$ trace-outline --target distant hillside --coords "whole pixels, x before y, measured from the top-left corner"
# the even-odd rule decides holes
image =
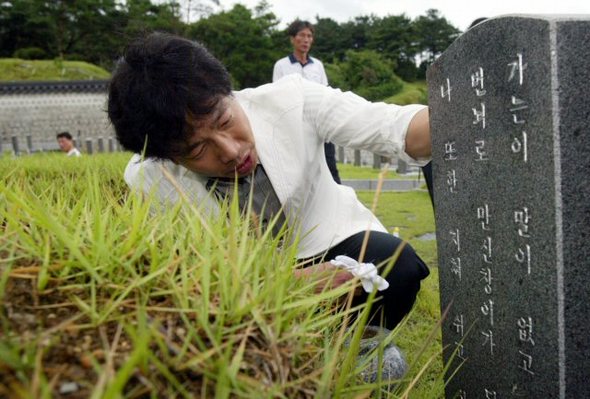
[[[0,81],[26,81],[69,80],[82,80],[105,79],[111,78],[109,72],[97,66],[85,62],[77,61],[41,60],[27,60],[11,58],[0,58]]]

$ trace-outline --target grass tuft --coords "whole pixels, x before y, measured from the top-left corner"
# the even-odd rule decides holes
[[[389,338],[405,350],[415,370],[391,392],[361,380],[362,367],[356,363],[358,347],[344,344],[358,339],[365,316],[358,317],[349,329],[344,327],[351,315],[364,309],[348,309],[341,301],[353,287],[353,283],[315,295],[313,284],[293,277],[296,250],[257,228],[251,217],[241,217],[236,204],[225,204],[228,218],[216,218],[202,213],[194,203],[163,209],[152,206],[152,200],[130,194],[121,177],[129,154],[102,154],[74,159],[58,154],[40,154],[21,158],[0,157],[0,254],[0,395],[13,398],[58,397],[70,389],[69,397],[92,398],[139,397],[241,397],[312,398],[400,397],[404,390],[440,389],[440,338],[428,338],[426,331],[436,329],[437,310],[436,275],[428,279],[413,314]],[[419,360],[411,355],[419,353],[417,342],[428,348]],[[380,203],[389,201],[388,193],[381,193]]]

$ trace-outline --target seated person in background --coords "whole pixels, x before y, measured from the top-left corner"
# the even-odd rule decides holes
[[[109,86],[108,113],[122,147],[135,153],[125,171],[125,180],[132,188],[148,193],[153,189],[164,205],[180,200],[179,188],[206,212],[219,213],[218,199],[234,193],[233,185],[238,184],[238,202],[246,207],[249,191],[253,191],[253,208],[262,224],[273,216],[292,229],[301,233],[296,256],[308,266],[294,271],[296,277],[312,279],[325,276],[326,271],[334,271],[333,278],[320,282],[334,288],[355,277],[329,261],[343,254],[358,262],[366,229],[371,230],[363,261],[382,266],[403,246],[391,272],[385,277],[390,286],[377,294],[382,298],[372,312],[383,312],[384,327],[393,329],[413,306],[421,282],[429,273],[428,268],[411,247],[389,233],[379,221],[357,198],[354,190],[334,182],[323,156],[324,142],[365,150],[422,164],[428,162],[431,152],[428,108],[422,105],[401,106],[369,102],[350,92],[344,93],[293,74],[273,84],[232,92],[229,74],[221,63],[198,43],[173,35],[155,33],[130,44],[117,66]],[[368,294],[364,291],[355,297],[356,302],[365,301]],[[375,314],[371,322],[380,325],[382,314]],[[176,182],[172,184],[161,168],[167,169]]]
[[[314,28],[312,24],[307,21],[303,21],[296,19],[287,29],[293,49],[293,53],[277,61],[274,66],[273,73],[273,82],[288,74],[298,74],[307,79],[324,85],[328,85],[328,80],[323,65],[320,60],[312,57],[309,54],[314,38],[313,39]],[[334,144],[327,142],[324,146],[326,161],[333,177],[336,182],[340,184],[341,182],[336,164],[336,152]]]
[[[59,146],[62,151],[67,153],[67,157],[68,156],[80,157],[81,155],[80,151],[74,146],[73,138],[69,132],[62,132],[56,135]]]

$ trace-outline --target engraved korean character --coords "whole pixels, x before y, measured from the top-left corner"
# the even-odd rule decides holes
[[[484,88],[484,71],[482,67],[479,67],[477,71],[472,74],[471,75],[471,82],[472,88],[474,88],[477,96],[482,96],[486,94],[486,90]]]
[[[492,330],[487,330],[489,331],[482,331],[481,334],[485,337],[482,346],[488,346],[490,350],[490,354],[493,356],[493,352],[495,345],[493,338],[493,334]]]
[[[466,360],[465,353],[465,349],[463,344],[455,341],[456,349],[456,354],[458,358],[462,360]]]
[[[477,161],[485,161],[489,160],[487,153],[484,148],[485,146],[485,140],[479,140],[475,141],[476,146],[475,147],[476,153],[478,157],[474,160]]]
[[[445,153],[443,159],[446,161],[452,161],[457,159],[457,152],[455,146],[455,141],[450,141],[445,143]]]
[[[451,257],[450,260],[451,265],[450,269],[452,273],[458,276],[459,280],[461,280],[461,271],[462,273],[461,264],[461,258],[459,257]]]
[[[528,152],[527,133],[524,131],[522,131],[522,138],[518,137],[514,137],[511,147],[512,152],[516,154],[521,153],[522,153],[523,160],[524,162],[528,162]]]
[[[523,124],[527,121],[521,116],[523,110],[528,109],[528,105],[524,100],[520,99],[515,96],[511,96],[511,102],[510,111],[512,114],[514,124]]]
[[[517,251],[515,255],[516,260],[520,263],[526,265],[527,270],[527,274],[530,275],[531,273],[531,250],[530,245],[526,244],[524,248],[518,248]]]
[[[491,236],[487,236],[484,240],[481,249],[483,250],[482,255],[483,259],[485,263],[492,263],[492,240]]]
[[[448,231],[452,238],[452,241],[455,245],[457,249],[457,252],[460,252],[460,233],[459,229],[455,229],[455,230]]]
[[[472,109],[475,119],[472,124],[480,124],[481,122],[482,128],[483,129],[485,129],[486,125],[486,120],[485,103],[481,102],[481,109],[472,108]]]
[[[520,210],[514,211],[514,221],[517,225],[518,229],[518,234],[522,237],[530,237],[529,232],[529,221],[531,218],[527,207],[524,207]]]
[[[454,169],[447,171],[447,177],[446,182],[450,193],[456,193],[457,187],[457,182],[456,173]]]
[[[526,343],[530,343],[533,347],[535,344],[533,337],[533,322],[531,317],[522,317],[517,320],[517,325],[519,328],[519,341]]]
[[[480,207],[477,208],[477,214],[478,220],[482,221],[481,222],[482,228],[484,230],[490,230],[489,223],[490,216],[489,213],[489,209],[488,204],[484,204],[484,206]]]
[[[464,335],[464,316],[461,314],[456,316],[453,320],[452,325],[454,328],[456,333],[460,335],[462,338]]]
[[[493,300],[489,299],[480,307],[480,309],[483,315],[488,316],[489,316],[490,322],[490,326],[492,326],[493,328],[494,322],[494,312],[493,308],[494,304]]]
[[[488,388],[484,388],[485,392],[485,399],[495,399],[497,398],[497,394],[496,391],[487,389]]]
[[[441,98],[443,98],[447,97],[449,102],[451,101],[451,87],[449,78],[446,78],[446,88],[444,84],[440,86]]]
[[[484,268],[480,269],[480,274],[483,276],[482,279],[485,283],[484,290],[487,294],[492,294],[492,276],[491,269],[489,268]]]
[[[519,350],[519,354],[521,355],[521,361],[518,367],[531,375],[535,374],[532,369],[532,365],[533,359],[532,355],[530,355],[524,352]]]
[[[523,57],[522,53],[517,53],[516,59],[508,64],[509,73],[508,80],[509,82],[516,78],[517,78],[519,85],[522,85],[524,80],[524,70],[527,68],[528,64],[523,62]]]

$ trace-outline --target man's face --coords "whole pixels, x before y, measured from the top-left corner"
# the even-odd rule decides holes
[[[308,28],[304,28],[298,32],[295,36],[291,37],[291,42],[295,51],[301,53],[308,53],[311,47],[313,40],[313,35],[312,31]]]
[[[228,96],[221,100],[210,115],[196,124],[193,135],[189,138],[184,155],[175,157],[173,161],[199,174],[210,177],[219,177],[234,178],[236,173],[239,177],[248,176],[255,168],[258,160],[252,130],[246,115],[237,101],[232,97]]]
[[[64,152],[68,152],[73,148],[73,144],[72,141],[65,137],[60,137],[57,139],[60,149]]]

